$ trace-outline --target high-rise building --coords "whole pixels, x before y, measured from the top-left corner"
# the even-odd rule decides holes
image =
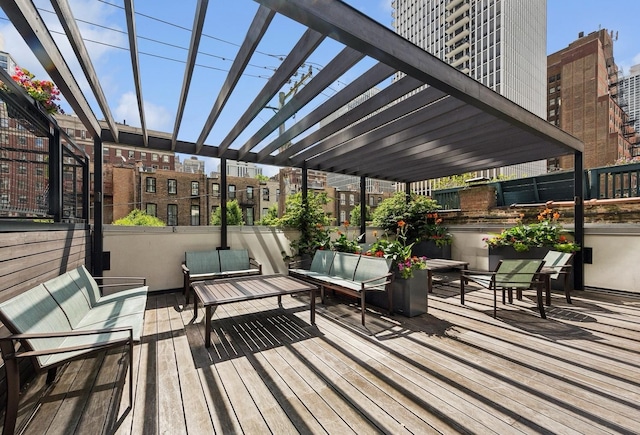
[[[256,163],[227,160],[226,165],[226,174],[230,176],[241,177],[247,177],[254,178],[258,175],[262,175],[262,168],[257,166]],[[218,165],[218,172],[222,171],[220,165]]]
[[[398,34],[538,116],[546,118],[546,0],[393,0],[393,26]],[[521,177],[535,175],[546,172],[546,161],[536,161],[513,166],[484,171],[478,175],[492,178],[501,175]]]
[[[584,145],[583,162],[585,168],[590,168],[614,164],[617,160],[629,158],[631,145],[629,131],[628,116],[620,105],[619,72],[613,56],[613,37],[605,28],[586,35],[582,32],[578,35],[578,39],[565,48],[548,56],[547,69],[547,101],[548,107],[547,120],[583,141]],[[549,160],[551,169],[572,169],[574,160],[572,155]]]
[[[637,136],[640,131],[640,64],[630,67],[629,75],[623,76],[619,83],[620,105],[624,108],[629,117],[629,125],[632,126],[634,131],[631,133]],[[634,143],[634,148],[640,145],[636,139]],[[636,151],[635,155],[639,155]]]

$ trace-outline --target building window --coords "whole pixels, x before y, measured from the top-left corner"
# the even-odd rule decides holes
[[[145,152],[141,152],[140,155],[140,159],[142,160],[146,160],[147,158],[147,153]]]
[[[21,164],[18,168],[18,174],[25,174],[27,173],[27,169],[26,166],[22,165]]]
[[[168,182],[168,194],[177,194],[177,180],[173,179],[169,179]]]
[[[191,205],[191,209],[190,220],[192,226],[199,226],[200,224],[200,206],[198,205]]]
[[[37,167],[36,170],[36,175],[39,176],[43,176],[44,174],[44,168],[42,167]]]
[[[4,128],[8,128],[9,126],[9,122],[8,118],[3,118],[5,117],[1,118],[0,119],[0,127]]]
[[[24,206],[25,205],[27,204],[27,196],[25,195],[19,195],[18,200],[19,204]]]
[[[269,197],[270,191],[269,193],[269,188],[262,188],[262,200],[265,201],[269,201]]]
[[[246,189],[246,193],[248,201],[253,199],[253,186],[247,186]]]
[[[346,220],[346,212],[345,210],[341,210],[340,213],[340,220],[341,222],[345,222]]]
[[[169,204],[167,207],[167,225],[172,226],[177,226],[178,224],[178,206],[175,204]]]
[[[36,137],[35,140],[35,146],[39,148],[42,148],[44,146],[44,142],[42,137]]]
[[[9,164],[7,163],[2,163],[0,166],[0,172],[5,173],[9,173],[10,171]]]
[[[86,131],[84,130],[82,130],[80,131],[81,135],[81,139],[86,139]]]
[[[116,149],[115,155],[117,156],[115,157],[119,157],[122,156],[122,150],[120,149]]]
[[[153,203],[147,203],[146,206],[146,213],[147,215],[157,217],[157,204]]]
[[[22,146],[26,145],[26,137],[22,136],[19,136],[18,139],[18,144],[20,145],[24,145]]]
[[[146,192],[151,193],[156,193],[156,178],[152,177],[147,177],[145,181],[146,188]]]
[[[220,185],[217,183],[213,183],[212,186],[212,196],[215,198],[219,198],[220,196]]]
[[[280,189],[276,189],[276,201],[279,201],[280,193]]]
[[[135,151],[131,150],[129,150],[128,153],[128,158],[131,159],[135,159]]]
[[[9,194],[1,194],[0,197],[0,205],[5,206],[9,206],[10,201],[9,200]]]
[[[163,155],[162,161],[165,163],[169,163],[170,161],[170,156],[168,155]]]
[[[0,134],[0,143],[7,144],[9,143],[9,138],[8,134],[6,134],[2,133],[4,134]],[[42,143],[42,138],[35,138],[41,140],[40,142]],[[37,141],[36,139],[36,143],[37,145]]]
[[[104,156],[108,157],[110,153],[110,149],[108,148],[103,148],[103,156]]]
[[[340,205],[346,205],[346,198],[344,193],[340,193]],[[343,222],[345,220],[341,218],[341,222]]]
[[[252,208],[247,208],[246,211],[246,224],[251,226],[254,225],[254,209]]]
[[[228,195],[230,200],[232,200],[236,198],[236,186],[234,185],[229,185],[228,188]]]
[[[374,205],[375,198],[372,196],[370,196],[369,199],[369,205],[373,207],[375,204]]]
[[[378,197],[377,200],[377,204],[379,205],[382,201],[382,197]]]
[[[261,217],[264,218],[266,218],[268,216],[269,210],[268,208],[262,208],[262,213]]]
[[[352,194],[350,194],[349,197],[349,205],[353,206],[355,203],[354,199],[354,195]]]
[[[191,196],[199,196],[199,182],[197,181],[192,181],[191,184]]]
[[[152,153],[152,161],[156,162],[159,161],[159,155],[155,153]]]

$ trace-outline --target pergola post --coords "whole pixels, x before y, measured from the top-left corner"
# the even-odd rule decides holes
[[[62,164],[63,160],[62,153],[62,147],[59,128],[53,128],[53,134],[49,135],[49,194],[49,213],[53,216],[54,222],[61,222],[62,218],[62,209],[63,205],[62,190]]]
[[[229,248],[228,243],[227,206],[227,194],[228,190],[227,181],[227,177],[226,168],[227,170],[226,158],[222,157],[220,160],[221,174],[221,192],[220,199],[221,221],[221,240],[219,249],[224,250]]]
[[[574,256],[574,289],[580,290],[584,289],[584,198],[584,180],[583,153],[575,150],[574,155],[574,236],[576,241],[582,249],[576,252]]]
[[[82,205],[82,219],[88,224],[90,217],[90,161],[88,156],[85,156],[84,161],[84,165],[82,169],[82,192],[82,196],[83,200]]]
[[[406,182],[405,185],[405,198],[406,202],[409,202],[411,197],[411,187],[409,182]]]
[[[360,180],[360,208],[361,206],[360,213],[360,234],[363,236],[360,240],[361,243],[366,243],[366,182],[366,177],[361,175]]]
[[[94,276],[102,276],[104,271],[103,252],[103,165],[103,142],[97,134],[94,138],[94,216],[93,220],[94,230],[93,229],[92,270]]]

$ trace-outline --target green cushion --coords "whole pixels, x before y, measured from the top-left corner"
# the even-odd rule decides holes
[[[354,281],[361,282],[373,278],[380,277],[389,272],[389,268],[391,264],[391,260],[389,259],[376,257],[362,256],[357,265],[354,277]],[[382,279],[367,283],[367,285],[375,285],[383,283],[386,279],[382,278]]]
[[[220,266],[220,271],[224,272],[231,271],[246,270],[250,269],[249,259],[249,255],[247,249],[232,249],[230,250],[219,250]]]
[[[513,259],[502,260],[496,271],[496,280],[495,278],[496,287],[517,288],[527,289],[531,287],[536,273],[542,268],[543,260],[537,260],[523,259],[519,260]]]
[[[340,252],[336,252],[332,265],[330,275],[336,277],[345,278],[343,279],[353,280],[356,268],[361,257],[361,255],[352,254]]]
[[[124,332],[104,333],[102,334],[82,336],[77,336],[64,338],[64,340],[59,347],[67,347],[105,342],[114,339],[121,339],[126,338],[130,335],[126,331]],[[70,352],[48,355],[39,358],[39,359],[43,365],[52,365],[61,361],[65,361],[70,358],[86,353],[86,351],[77,351],[73,352]],[[85,328],[89,330],[94,328]],[[95,329],[100,329],[99,327]]]
[[[563,267],[567,265],[570,261],[573,256],[573,253],[568,253],[550,250],[544,257],[544,267],[553,269],[557,272],[550,274],[550,279],[556,279],[558,278]]]
[[[84,293],[80,289],[74,280],[71,274],[66,273],[44,283],[45,287],[60,306],[66,315],[70,323],[72,328],[76,327],[89,311],[91,307]]]
[[[13,333],[32,333],[57,331],[62,332],[70,331],[72,327],[63,311],[44,286],[41,284],[0,304],[0,312],[5,320],[11,320],[5,324]],[[56,348],[63,342],[64,338],[47,338],[49,339],[27,340],[34,350],[42,350]],[[46,357],[38,357],[40,363],[44,365]]]
[[[185,252],[185,265],[189,268],[190,274],[196,274],[215,273],[220,272],[220,262],[218,250],[213,250],[203,251]]]
[[[310,271],[326,275],[330,273],[332,263],[335,255],[335,251],[327,250],[317,250],[314,255],[310,268]]]
[[[95,306],[101,298],[101,293],[97,283],[84,266],[81,266],[71,271],[67,272],[73,279],[80,290],[87,300],[90,306]]]

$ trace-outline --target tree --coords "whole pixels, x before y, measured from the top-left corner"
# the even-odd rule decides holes
[[[402,221],[408,226],[405,228],[407,240],[414,241],[429,232],[431,227],[433,218],[432,216],[440,207],[436,201],[428,197],[412,193],[408,202],[405,193],[401,192],[397,192],[393,197],[383,200],[373,213],[373,221],[374,225],[379,226],[388,232],[393,234],[398,231],[398,222]]]
[[[161,227],[166,226],[165,222],[158,218],[150,215],[143,211],[138,209],[133,209],[126,217],[116,220],[112,225],[127,226],[144,226]]]
[[[242,210],[238,204],[237,200],[227,201],[227,226],[240,225],[244,225]],[[210,225],[221,225],[222,221],[221,214],[222,207],[218,207],[212,215],[210,219]]]
[[[259,221],[256,222],[256,225],[269,226],[278,226],[277,205],[273,204],[267,211],[267,215],[262,217]]]
[[[356,226],[360,226],[361,207],[362,206],[358,205],[354,207],[350,213],[350,224]],[[370,208],[367,204],[365,207],[365,221],[370,221],[371,219],[371,212]]]
[[[302,193],[299,192],[292,195],[287,196],[284,215],[278,221],[278,226],[294,228],[299,229],[301,234],[299,239],[291,243],[291,248],[300,255],[306,254],[313,255],[318,248],[328,248],[330,240],[329,234],[325,227],[331,224],[331,219],[324,213],[323,208],[330,200],[325,192],[319,193],[310,192],[307,198],[306,205],[302,200]]]
[[[269,180],[269,177],[265,175],[261,174],[256,174],[255,178],[260,182],[265,182]]]

